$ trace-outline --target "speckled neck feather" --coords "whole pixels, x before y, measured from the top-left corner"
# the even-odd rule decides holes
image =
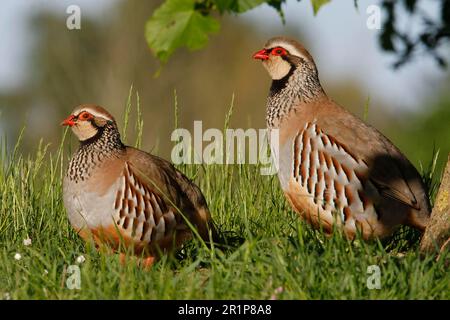
[[[270,128],[278,128],[283,119],[294,109],[301,103],[308,103],[324,95],[325,94],[320,84],[318,76],[317,69],[302,59],[301,65],[292,65],[291,71],[283,78],[279,80],[273,80],[269,95],[267,104],[266,119],[267,126]]]
[[[104,160],[111,157],[117,157],[126,149],[120,138],[120,134],[115,123],[109,123],[102,127],[98,127],[98,133],[93,137],[87,140],[80,142],[80,146],[76,153],[73,156],[69,164],[67,172],[68,178],[76,183],[80,181],[84,181],[90,177],[93,169],[94,169]]]

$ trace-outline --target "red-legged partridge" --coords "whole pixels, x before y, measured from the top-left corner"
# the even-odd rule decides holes
[[[253,58],[261,60],[272,79],[267,105],[266,121],[269,130],[278,129],[279,139],[272,139],[271,146],[278,168],[278,174],[282,189],[294,210],[315,227],[321,227],[328,233],[332,231],[334,225],[341,227],[349,238],[354,238],[359,231],[364,239],[389,236],[402,223],[422,230],[426,227],[431,210],[425,187],[417,170],[400,151],[388,139],[375,129],[347,111],[327,97],[319,81],[318,72],[312,57],[303,46],[294,40],[283,37],[276,37],[269,40],[263,49],[254,54]]]
[[[184,241],[192,237],[190,223],[204,240],[209,240],[209,230],[214,231],[206,201],[199,188],[168,162],[160,158],[123,144],[114,118],[104,108],[94,105],[81,105],[61,124],[70,126],[80,141],[80,146],[70,161],[63,185],[64,202],[71,225],[86,240],[92,236],[98,246],[105,243],[118,251],[119,243],[123,243],[127,248],[131,246],[136,254],[146,257],[145,263],[151,263],[158,253],[179,248]]]

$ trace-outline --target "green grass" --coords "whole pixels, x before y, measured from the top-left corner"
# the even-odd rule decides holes
[[[293,213],[280,190],[277,176],[260,176],[258,167],[249,165],[213,166],[186,165],[179,167],[200,186],[206,197],[214,219],[227,242],[226,246],[209,248],[195,239],[186,244],[181,251],[160,261],[148,272],[138,268],[131,262],[124,266],[119,263],[117,255],[100,253],[82,241],[69,225],[63,205],[61,183],[70,152],[64,145],[68,145],[67,130],[59,149],[51,154],[42,142],[34,156],[24,157],[19,151],[20,138],[14,150],[8,150],[4,140],[0,149],[0,298],[23,299],[284,299],[450,299],[450,278],[442,259],[437,263],[431,258],[419,259],[417,233],[404,227],[390,239],[382,242],[347,241],[338,231],[330,237],[313,230]],[[69,290],[66,285],[68,266],[76,264],[76,258],[82,254],[87,260],[79,265],[81,273],[81,290]],[[378,265],[381,270],[381,289],[369,290],[366,284],[369,265]],[[22,241],[29,237],[33,243],[26,247]],[[21,260],[14,259],[15,253],[20,253]],[[138,123],[137,129],[142,131],[142,123]]]

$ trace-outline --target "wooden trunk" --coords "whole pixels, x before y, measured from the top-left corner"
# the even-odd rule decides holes
[[[426,229],[421,242],[420,251],[425,254],[437,254],[439,255],[450,248],[450,153],[448,159],[448,160],[439,189],[432,212],[430,222]]]

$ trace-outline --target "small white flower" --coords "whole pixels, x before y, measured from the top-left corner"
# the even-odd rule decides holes
[[[32,240],[29,238],[27,238],[23,240],[23,245],[26,246],[30,246],[32,244]]]
[[[279,294],[281,294],[284,290],[284,288],[280,286],[281,287],[277,287],[274,291],[274,292],[269,299],[272,300],[277,300]]]
[[[44,271],[43,275],[47,275],[49,273],[47,269],[44,269]]]
[[[10,300],[11,298],[10,294],[7,292],[5,294],[4,292],[3,299],[6,300]]]
[[[21,260],[22,257],[20,253],[16,253],[14,256],[14,259],[18,261]]]
[[[284,288],[283,287],[279,287],[275,289],[274,292],[275,294],[279,294],[283,292],[284,290]]]
[[[85,262],[86,259],[85,258],[83,255],[81,255],[77,257],[76,260],[76,262],[79,264],[83,264],[81,263]]]

